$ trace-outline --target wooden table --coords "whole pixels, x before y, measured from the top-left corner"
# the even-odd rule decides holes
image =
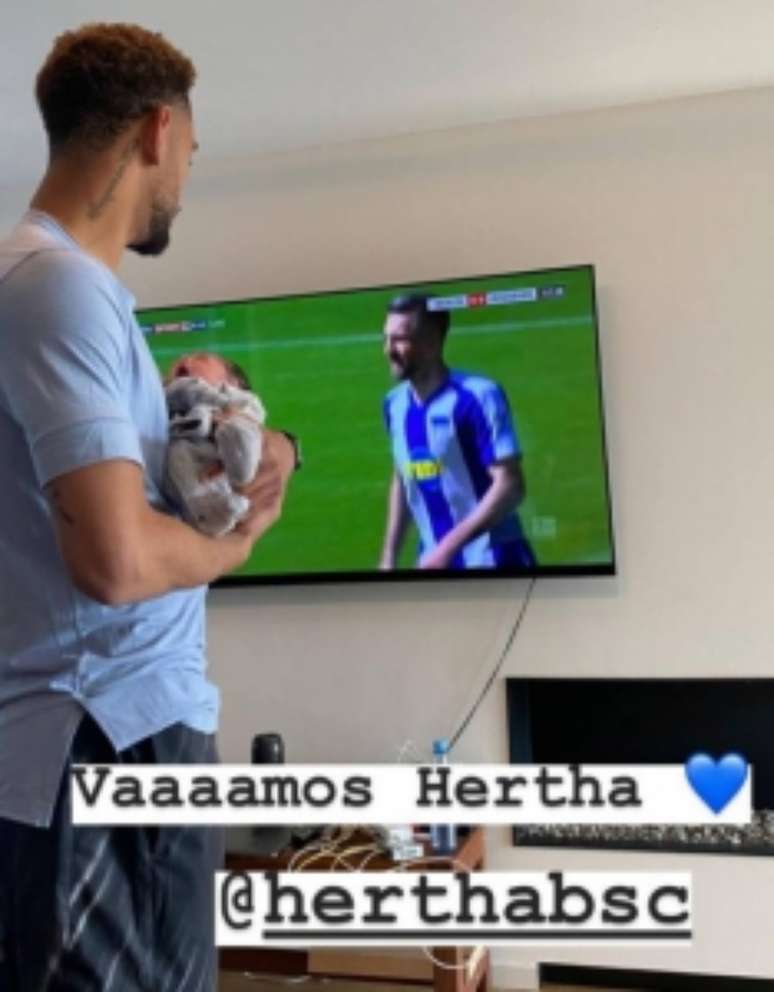
[[[436,964],[424,955],[411,954],[411,949],[402,949],[400,954],[393,949],[353,950],[349,948],[328,948],[297,950],[264,948],[223,948],[220,953],[220,970],[291,975],[314,975],[346,979],[433,985],[435,992],[487,992],[489,983],[489,953],[485,947],[466,948],[445,946],[432,948]],[[281,846],[286,835],[269,831],[255,831],[250,827],[228,829],[226,843],[226,871],[284,871],[297,852],[286,847],[272,854],[272,847]],[[414,870],[483,870],[485,853],[483,828],[475,827],[462,837],[453,857],[417,865]],[[396,864],[385,855],[367,858],[364,871],[390,871]],[[333,855],[318,858],[308,864],[311,871],[342,870],[340,863],[334,868]],[[353,856],[351,866],[358,866],[357,856]]]

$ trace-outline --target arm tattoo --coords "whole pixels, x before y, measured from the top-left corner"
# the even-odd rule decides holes
[[[113,194],[125,172],[131,158],[133,154],[139,145],[138,139],[135,139],[128,144],[122,153],[115,171],[109,182],[105,191],[96,201],[89,204],[87,214],[90,220],[95,220],[113,198]]]

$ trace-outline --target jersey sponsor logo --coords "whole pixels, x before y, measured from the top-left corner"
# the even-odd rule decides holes
[[[416,483],[421,489],[440,490],[440,477],[442,470],[442,463],[437,459],[426,449],[415,449],[410,452],[409,460],[404,463],[403,470],[405,478]]]

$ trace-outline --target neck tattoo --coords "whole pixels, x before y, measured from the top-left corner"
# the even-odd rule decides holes
[[[122,153],[117,166],[104,192],[96,201],[89,204],[87,214],[90,220],[97,219],[109,202],[113,199],[113,195],[138,145],[138,141],[136,139],[127,145]]]

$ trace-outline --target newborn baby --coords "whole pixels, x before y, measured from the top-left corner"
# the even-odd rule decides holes
[[[170,442],[167,457],[165,487],[167,494],[181,509],[186,519],[199,530],[211,536],[219,536],[231,530],[248,511],[250,503],[234,489],[253,480],[260,463],[262,444],[262,425],[265,419],[265,411],[260,401],[251,391],[246,375],[236,364],[211,353],[198,353],[181,357],[173,365],[165,381],[165,389],[170,419]]]

